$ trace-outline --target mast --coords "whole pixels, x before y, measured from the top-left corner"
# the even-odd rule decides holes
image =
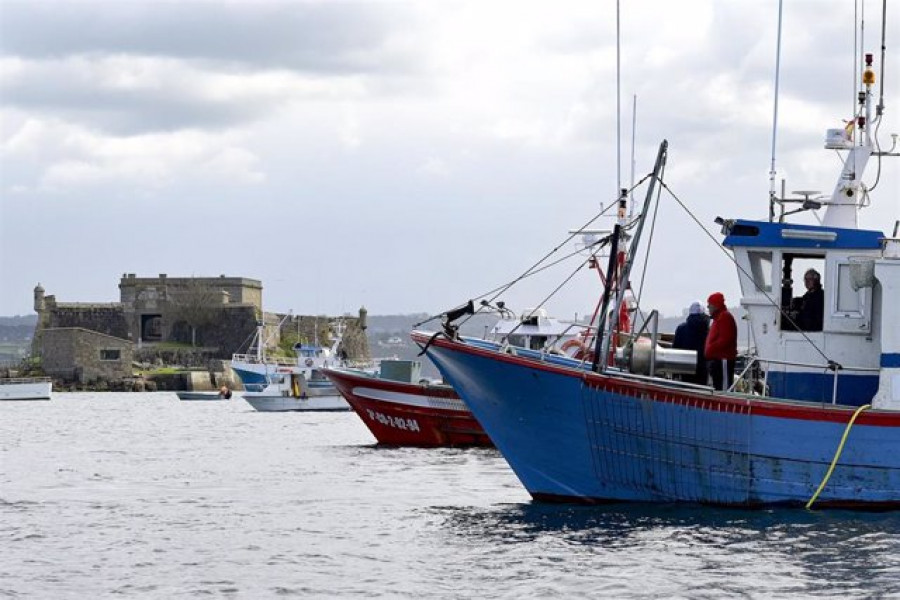
[[[657,183],[665,166],[667,154],[668,141],[664,140],[660,145],[652,176],[649,183],[643,207],[639,216],[637,226],[626,259],[619,270],[615,270],[614,262],[617,258],[616,248],[618,241],[624,230],[624,225],[616,224],[613,234],[613,245],[610,256],[610,267],[604,292],[604,298],[600,322],[598,326],[597,341],[599,352],[595,351],[592,371],[605,370],[607,360],[613,335],[624,300],[624,292],[639,244],[647,214],[655,192]],[[608,326],[604,325],[613,286],[618,290],[615,306]],[[620,213],[624,215],[620,204]]]
[[[845,160],[843,168],[833,191],[823,219],[823,226],[853,229],[858,228],[858,208],[867,189],[862,181],[862,176],[874,148],[871,132],[872,101],[873,97],[872,87],[875,83],[875,74],[872,68],[873,54],[865,54],[865,69],[863,73],[863,84],[865,89],[858,92],[858,106],[853,120],[847,126],[851,144],[855,135],[858,142],[852,146]]]

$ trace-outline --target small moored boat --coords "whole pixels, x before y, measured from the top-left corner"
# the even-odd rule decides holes
[[[37,377],[35,378],[8,378],[0,379],[0,400],[7,401],[50,400],[52,391],[52,380],[47,377]]]
[[[181,401],[218,401],[231,399],[232,393],[228,387],[223,386],[217,391],[179,391],[175,393]]]

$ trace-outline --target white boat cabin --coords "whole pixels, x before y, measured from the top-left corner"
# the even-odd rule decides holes
[[[759,221],[736,220],[724,222],[725,246],[733,250],[738,267],[742,296],[740,303],[748,312],[751,336],[768,387],[767,394],[779,398],[854,405],[870,404],[877,394],[881,402],[900,402],[900,335],[897,331],[900,284],[900,256],[895,256],[897,240],[888,239],[879,231]],[[804,315],[799,313],[801,300],[807,290],[804,278],[820,279],[823,300],[821,309]]]
[[[584,329],[586,325],[563,321],[549,316],[545,309],[525,309],[518,318],[503,318],[496,323],[488,333],[487,338],[500,342],[505,342],[512,346],[534,350],[540,350],[545,349],[556,343],[576,338]]]

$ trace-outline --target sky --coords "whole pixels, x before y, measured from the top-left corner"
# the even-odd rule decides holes
[[[266,311],[340,315],[365,306],[370,314],[439,313],[514,280],[555,247],[554,258],[577,250],[566,238],[617,197],[617,191],[650,172],[662,139],[669,143],[665,183],[715,241],[665,192],[652,225],[644,231],[650,250],[633,271],[643,307],[672,315],[717,290],[733,305],[740,298],[736,270],[720,247],[715,217],[767,219],[772,135],[778,5],[776,0],[627,0],[619,12],[620,83],[617,87],[617,5],[613,0],[384,2],[206,1],[0,1],[0,315],[32,314],[32,289],[39,283],[60,302],[116,302],[120,276],[240,276],[261,280]],[[842,165],[834,152],[823,149],[825,130],[842,126],[854,109],[860,45],[880,59],[881,2],[856,0],[784,0],[776,165],[787,190],[832,190]],[[504,291],[498,299],[517,310],[543,303],[555,317],[590,314],[602,290],[597,273],[584,267],[552,295],[586,258],[578,256]],[[897,159],[885,159],[870,207],[860,213],[860,226],[890,232],[900,212]],[[887,108],[878,138],[885,149],[900,126],[900,55],[888,53],[884,94]],[[887,48],[898,48],[900,17],[888,14]],[[877,171],[874,159],[865,179],[871,187]],[[605,217],[592,226],[607,230],[614,223]],[[862,37],[853,25],[863,16]],[[796,221],[816,222],[809,212]]]

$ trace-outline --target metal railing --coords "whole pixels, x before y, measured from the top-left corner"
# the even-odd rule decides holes
[[[746,376],[751,373],[754,366],[759,364],[789,366],[820,370],[825,371],[830,370],[834,372],[831,403],[836,405],[838,386],[838,380],[841,371],[848,371],[866,373],[880,373],[880,368],[864,367],[848,367],[832,362],[824,364],[796,362],[762,358],[757,356],[750,356],[749,362],[727,390],[733,392],[741,381],[745,381],[753,390],[753,385],[757,380]],[[764,394],[768,388],[768,378],[771,370],[765,369],[761,381]]]
[[[297,357],[271,356],[266,356],[263,360],[255,354],[233,354],[231,360],[235,362],[240,362],[252,364],[271,364],[279,366],[297,366]]]

